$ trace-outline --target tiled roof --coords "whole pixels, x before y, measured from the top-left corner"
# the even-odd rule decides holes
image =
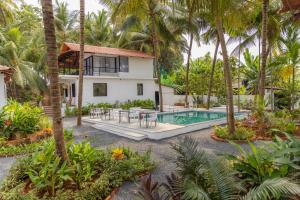
[[[103,47],[89,45],[85,45],[84,48],[85,53],[105,54],[110,55],[115,55],[133,57],[150,58],[154,58],[153,55],[145,53],[140,51],[117,48]],[[75,43],[64,43],[61,49],[61,54],[68,51],[80,51],[80,45]]]
[[[283,8],[279,11],[284,12],[295,10],[299,10],[300,8],[300,1],[298,0],[282,0]]]

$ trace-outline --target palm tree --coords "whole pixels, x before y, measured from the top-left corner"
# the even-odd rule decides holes
[[[267,49],[267,36],[268,28],[267,26],[268,18],[269,0],[263,0],[262,20],[262,54],[260,70],[259,79],[259,96],[260,102],[263,102],[264,98],[265,90],[265,83],[267,58],[268,54]]]
[[[189,88],[189,77],[190,65],[191,53],[193,45],[193,41],[196,40],[199,44],[200,40],[199,35],[200,30],[204,28],[206,24],[199,16],[197,12],[198,10],[197,4],[197,0],[177,0],[176,14],[178,13],[179,16],[174,17],[173,21],[176,25],[181,27],[182,31],[182,34],[185,34],[189,36],[189,41],[187,53],[186,73],[185,82],[185,104],[188,108],[189,100],[188,102]]]
[[[96,13],[88,13],[85,18],[85,39],[86,43],[94,45],[105,46],[109,45],[111,41],[112,35],[112,28],[110,24],[108,16],[107,11],[103,10]]]
[[[0,5],[0,25],[2,25],[6,26],[8,24],[8,20],[12,20],[14,16],[14,9],[18,7],[17,6],[16,1],[12,0],[1,0]]]
[[[79,82],[78,107],[77,126],[80,126],[81,124],[82,107],[83,89],[83,77],[84,53],[84,20],[85,16],[84,11],[84,0],[80,0],[80,48],[79,67]]]
[[[70,40],[76,40],[76,25],[78,21],[78,11],[76,10],[70,12],[68,9],[68,5],[65,1],[60,2],[59,0],[55,0],[56,4],[54,11],[55,15],[54,14],[55,20],[55,26],[57,31],[59,44],[59,48],[67,39]]]
[[[298,29],[294,27],[290,26],[287,30],[285,36],[281,36],[279,40],[279,47],[281,51],[287,58],[287,65],[291,67],[292,69],[292,85],[291,104],[291,110],[294,110],[295,98],[295,82],[296,70],[299,65],[300,61],[300,45],[298,33],[299,33]]]
[[[46,83],[43,79],[41,75],[38,71],[37,61],[41,61],[41,65],[46,63],[42,62],[43,52],[41,46],[38,52],[42,55],[37,54],[28,56],[32,51],[33,45],[37,45],[37,43],[41,41],[35,41],[26,37],[18,28],[11,28],[4,32],[5,33],[0,33],[0,64],[7,65],[15,70],[12,85],[10,85],[10,89],[12,96],[16,98],[17,96],[16,86],[23,88],[29,84],[33,90],[42,91],[46,89]],[[38,36],[33,39],[40,39]],[[45,69],[44,65],[42,68]]]
[[[207,110],[211,109],[210,108],[210,101],[213,85],[213,81],[214,77],[215,69],[217,58],[220,43],[219,41],[216,29],[212,26],[202,35],[202,36],[206,44],[210,42],[211,40],[215,40],[216,38],[215,50],[211,68],[210,76],[208,88],[207,99]]]
[[[114,21],[119,20],[125,20],[128,15],[132,15],[136,16],[145,22],[150,24],[151,29],[152,41],[152,50],[154,58],[154,66],[156,73],[157,80],[159,88],[159,102],[160,106],[159,109],[162,113],[163,109],[163,101],[161,81],[160,67],[158,61],[160,53],[160,49],[158,45],[158,37],[157,24],[160,13],[163,11],[162,6],[159,2],[159,0],[124,0],[126,1],[120,0],[115,1],[109,0],[99,0],[106,5],[111,8],[113,12],[112,14],[112,18]]]
[[[53,111],[53,129],[56,148],[56,153],[63,161],[68,159],[68,158],[65,146],[63,130],[63,123],[61,115],[61,101],[59,79],[58,74],[57,51],[55,31],[53,13],[52,0],[41,0],[42,6],[43,20],[45,37],[45,41],[47,48],[47,59],[49,75],[50,85],[50,90],[51,104]]]

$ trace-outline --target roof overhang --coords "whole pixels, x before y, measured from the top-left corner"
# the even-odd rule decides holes
[[[90,45],[85,45],[84,48],[84,52],[87,53],[104,55],[108,55],[132,57],[146,58],[153,59],[154,57],[153,55],[140,51],[126,49],[118,48],[103,47]],[[61,52],[59,56],[59,59],[71,53],[72,52],[79,52],[80,50],[80,45],[75,43],[63,43],[62,47],[61,48]]]
[[[0,65],[0,73],[3,74],[4,74],[4,76],[5,82],[9,81],[12,76],[14,72],[14,69],[6,66]]]

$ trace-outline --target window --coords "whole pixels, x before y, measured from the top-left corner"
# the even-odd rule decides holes
[[[93,96],[107,96],[107,83],[94,83],[93,86]]]
[[[139,83],[137,85],[137,95],[143,95],[143,84]]]
[[[120,67],[119,65],[120,69],[120,72],[129,72],[128,61],[128,57],[126,57],[120,56]]]

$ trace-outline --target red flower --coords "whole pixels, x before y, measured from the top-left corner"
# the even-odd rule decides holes
[[[5,120],[4,123],[6,126],[10,126],[12,123],[12,121],[10,120]]]

